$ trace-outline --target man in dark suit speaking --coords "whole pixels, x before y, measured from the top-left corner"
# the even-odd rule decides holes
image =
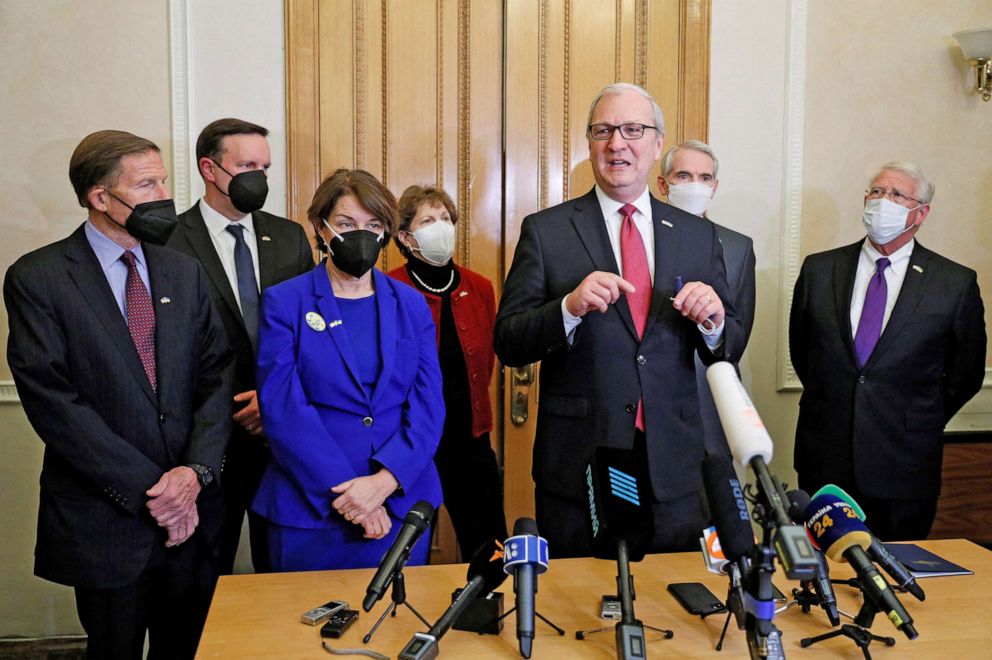
[[[719,163],[713,150],[706,144],[697,140],[688,140],[667,151],[661,160],[661,172],[657,181],[659,189],[671,205],[698,216],[708,218],[707,208],[719,185]],[[744,331],[743,342],[746,347],[753,324],[755,308],[755,258],[752,238],[714,222],[722,250],[734,307],[741,319]],[[706,377],[706,366],[697,354],[696,360],[696,375],[707,454],[731,455]]]
[[[790,353],[796,372],[803,384],[794,458],[800,487],[811,493],[830,482],[847,490],[865,510],[868,527],[882,540],[922,539],[927,537],[935,516],[941,478],[942,432],[947,421],[981,388],[985,369],[986,339],[983,305],[974,271],[934,253],[915,241],[916,233],[929,214],[934,185],[914,164],[893,162],[882,167],[866,189],[862,219],[868,234],[866,240],[806,257],[796,284],[790,318]]]
[[[654,496],[655,535],[652,551],[692,548],[704,523],[699,509],[700,467],[704,454],[693,358],[697,350],[708,364],[719,359],[738,360],[744,342],[741,322],[732,306],[720,245],[713,224],[656,201],[648,192],[646,181],[663,148],[664,120],[660,109],[645,89],[621,82],[604,88],[591,105],[587,132],[590,160],[597,186],[586,195],[526,217],[505,286],[495,325],[495,351],[505,365],[517,366],[542,360],[534,470],[538,524],[558,557],[588,555],[592,549],[584,474],[595,446],[634,448],[647,462]]]
[[[69,237],[21,257],[6,273],[4,295],[9,317],[8,358],[23,408],[45,445],[35,563],[37,576],[74,587],[79,618],[88,635],[88,658],[141,658],[146,629],[150,635],[149,658],[193,658],[216,578],[215,554],[223,511],[216,481],[230,430],[230,356],[220,320],[213,309],[205,274],[195,261],[161,246],[176,224],[175,208],[165,186],[166,174],[157,145],[122,131],[99,131],[82,140],[71,156],[69,173],[79,203],[88,210],[88,220]]]
[[[260,292],[269,286],[313,269],[313,254],[301,225],[260,210],[268,194],[267,172],[272,162],[265,127],[232,117],[213,121],[200,132],[196,147],[197,165],[205,185],[204,198],[180,216],[178,227],[167,245],[199,260],[208,275],[212,296],[235,354],[235,392],[232,409],[235,426],[224,460],[223,472],[226,512],[220,558],[220,572],[228,575],[233,569],[245,514],[248,510],[250,549],[255,572],[270,571],[264,519],[249,510],[270,455],[263,433],[258,407],[255,376]]]

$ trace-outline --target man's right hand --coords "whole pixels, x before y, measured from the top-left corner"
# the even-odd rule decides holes
[[[565,306],[569,313],[577,317],[582,317],[591,310],[596,309],[605,314],[610,304],[615,304],[622,294],[635,292],[635,287],[629,282],[614,273],[599,271],[594,271],[584,278],[580,284],[566,297]]]
[[[186,516],[172,525],[167,527],[168,537],[166,543],[166,547],[172,547],[180,545],[191,537],[197,528],[199,521],[197,508],[195,504]]]

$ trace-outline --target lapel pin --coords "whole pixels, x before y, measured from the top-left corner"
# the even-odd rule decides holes
[[[267,242],[271,241],[271,238],[267,235],[262,235],[261,238],[262,241]]]
[[[306,321],[309,327],[315,331],[319,332],[325,329],[326,325],[325,321],[321,315],[315,312],[308,312],[306,315]]]
[[[911,266],[917,272],[922,274],[924,272],[922,267],[918,265],[915,264]]]
[[[159,299],[161,304],[166,304],[171,303],[171,298],[166,296]]]
[[[336,327],[342,324],[344,322],[341,320],[335,320],[330,322],[329,327],[332,328]]]
[[[460,298],[468,295],[468,291],[461,291],[459,295]]]
[[[672,223],[666,220],[662,219],[661,222],[663,225],[669,227],[669,228],[673,228],[674,226]]]

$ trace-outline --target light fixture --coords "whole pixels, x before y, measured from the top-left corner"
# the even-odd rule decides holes
[[[989,101],[992,96],[992,28],[980,28],[957,32],[953,35],[959,44],[965,59],[969,60],[976,70],[976,92],[982,95],[983,101]]]

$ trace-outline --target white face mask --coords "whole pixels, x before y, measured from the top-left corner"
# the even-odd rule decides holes
[[[420,252],[421,257],[428,263],[437,266],[445,265],[453,257],[455,246],[455,229],[453,223],[442,221],[436,221],[409,233],[416,239],[418,246],[408,245],[412,251]]]
[[[689,182],[691,183],[669,184],[668,201],[674,206],[689,213],[701,216],[706,210],[714,191],[713,187],[701,182]]]
[[[909,209],[883,197],[866,201],[863,213],[862,221],[869,236],[874,243],[880,245],[886,244],[895,239],[903,233],[912,229],[917,225],[906,226],[906,221],[909,213],[921,207],[919,206]]]

